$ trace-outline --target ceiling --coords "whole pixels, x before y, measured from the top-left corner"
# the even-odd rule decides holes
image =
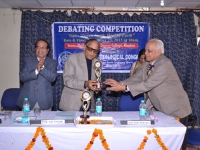
[[[162,0],[0,0],[0,8],[43,8],[62,7],[68,8],[71,7],[88,7],[86,8],[95,7],[160,7],[160,1]],[[200,0],[164,0],[165,6],[164,4],[165,9],[167,7],[173,7],[178,8],[176,7],[183,8],[200,8]]]

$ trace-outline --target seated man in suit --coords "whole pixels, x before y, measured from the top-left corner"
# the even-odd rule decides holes
[[[112,79],[107,79],[104,83],[112,86],[106,89],[108,90],[115,91],[130,91],[133,96],[135,96],[143,92],[148,103],[153,105],[147,105],[147,107],[153,106],[155,109],[160,111],[168,115],[176,118],[176,117],[180,118],[180,122],[187,126],[188,122],[188,115],[192,113],[189,100],[187,95],[182,86],[181,82],[175,69],[172,63],[164,54],[164,45],[162,41],[157,39],[152,39],[146,44],[145,51],[146,62],[143,63],[143,64],[132,77],[120,82],[118,82]],[[185,150],[186,148],[186,141],[184,141],[182,148]]]
[[[55,81],[57,74],[57,65],[56,61],[51,58],[47,56],[50,47],[47,41],[42,39],[38,40],[35,44],[35,48],[36,56],[29,57],[25,57],[22,69],[20,72],[20,80],[24,83],[16,105],[22,108],[23,106],[24,98],[28,98],[30,105],[30,109],[36,108],[40,108],[42,110],[49,110],[51,109],[53,105],[53,101],[52,88],[51,83]]]
[[[82,52],[70,55],[68,57],[66,60],[63,73],[64,87],[63,91],[62,92],[61,100],[59,106],[60,110],[71,111],[77,111],[81,110],[82,102],[80,97],[83,90],[87,88],[91,91],[92,95],[93,95],[91,101],[91,108],[94,109],[95,107],[94,96],[94,92],[92,91],[98,91],[101,89],[97,88],[97,79],[95,75],[95,71],[93,67],[94,62],[97,60],[96,58],[99,52],[100,46],[99,42],[95,39],[90,39],[85,42],[84,47],[84,52]]]

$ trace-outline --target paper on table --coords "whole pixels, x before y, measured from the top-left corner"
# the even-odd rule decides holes
[[[56,114],[55,118],[60,119],[74,119],[76,115],[76,112],[74,111],[57,111]]]

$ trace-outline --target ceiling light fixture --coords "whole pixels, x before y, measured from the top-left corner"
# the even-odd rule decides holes
[[[125,10],[130,11],[148,11],[149,9],[149,7],[124,7],[121,9]]]
[[[162,8],[164,5],[164,0],[161,0],[160,5]]]

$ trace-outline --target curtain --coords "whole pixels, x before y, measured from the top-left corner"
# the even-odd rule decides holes
[[[193,54],[194,56],[194,62],[196,63],[194,68],[195,70],[194,75],[194,79],[193,83],[194,89],[193,93],[194,99],[192,107],[193,111],[193,113],[197,116],[198,120],[198,125],[200,125],[200,110],[199,112],[200,108],[200,41],[196,47],[195,53]],[[195,12],[195,13],[199,18],[199,31],[200,29],[200,12]]]
[[[148,22],[150,26],[150,39],[157,38],[163,41],[165,46],[165,55],[171,60],[175,67],[177,71],[184,88],[188,95],[193,110],[193,114],[200,116],[200,82],[199,80],[200,72],[199,45],[197,48],[196,41],[196,31],[193,14],[194,12],[190,11],[181,13],[157,13],[159,14],[147,13],[149,14],[141,13],[140,15],[134,14],[131,16],[127,14],[122,15],[118,13],[115,14],[105,15],[103,13],[95,14],[94,13],[90,14],[86,13],[71,11],[71,16],[65,11],[61,12],[61,11],[46,12],[38,11],[32,11],[28,10],[22,12],[21,34],[20,45],[20,67],[22,67],[22,60],[24,56],[30,56],[35,55],[34,45],[37,40],[42,38],[45,39],[52,45],[52,40],[51,27],[52,23],[57,22]],[[117,92],[110,92],[103,89],[102,93],[103,111],[118,111],[119,100],[121,93]],[[63,83],[62,74],[58,74],[57,79],[53,88],[54,102],[54,106],[53,110],[57,110],[59,103],[63,87]],[[102,78],[103,82],[107,78],[112,78],[118,81],[124,80],[130,76],[126,73],[103,73]],[[49,56],[52,57],[52,48],[51,48]],[[200,118],[198,118],[198,123],[200,122]]]

